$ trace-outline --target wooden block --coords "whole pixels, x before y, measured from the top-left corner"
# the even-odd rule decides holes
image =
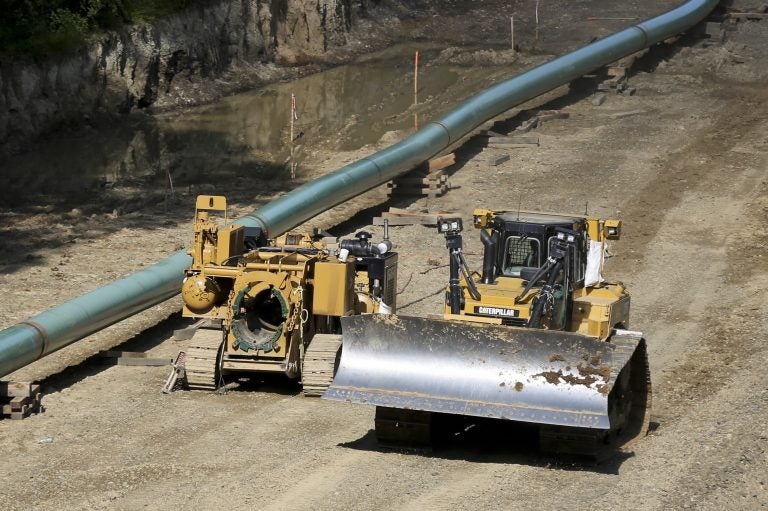
[[[447,188],[437,191],[429,193],[425,195],[429,198],[435,198],[439,197],[443,195],[447,192]]]
[[[428,161],[428,170],[430,173],[446,168],[455,163],[455,153],[451,153]]]
[[[441,182],[432,182],[424,183],[418,182],[416,183],[393,183],[388,186],[392,189],[404,189],[425,190],[429,190],[436,189],[445,185]]]
[[[122,366],[163,366],[172,364],[172,359],[168,358],[155,358],[121,357],[117,359],[117,365]]]
[[[447,180],[447,176],[441,175],[437,175],[435,176],[426,177],[404,178],[397,178],[392,182],[397,185],[414,185],[423,184],[428,185],[433,184],[439,182],[444,182]]]
[[[41,397],[39,384],[23,382],[2,382],[2,389],[7,394],[3,396],[5,403],[1,406],[2,415],[14,419],[23,419],[33,413],[39,412],[41,408],[40,397]]]
[[[23,407],[27,405],[31,401],[30,397],[17,396],[12,399],[9,404],[11,411],[21,411]]]
[[[704,33],[712,37],[719,37],[723,29],[722,23],[717,22],[707,21],[704,28]]]
[[[497,166],[509,160],[510,160],[510,158],[509,154],[501,154],[503,155],[489,156],[488,162],[489,166]]]
[[[0,382],[0,396],[14,397],[19,396],[31,396],[39,393],[40,385],[29,382]]]
[[[535,116],[523,122],[519,127],[515,129],[515,132],[520,133],[526,133],[538,127],[539,121],[539,117]]]
[[[448,189],[447,184],[436,188],[415,188],[395,187],[390,191],[390,195],[403,196],[420,196],[435,197],[444,194]]]
[[[628,71],[626,67],[620,66],[612,66],[607,69],[607,75],[611,77],[622,78],[626,77]]]

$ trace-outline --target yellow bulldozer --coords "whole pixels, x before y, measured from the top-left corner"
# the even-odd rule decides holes
[[[190,389],[215,391],[229,374],[279,373],[293,379],[300,379],[305,395],[319,395],[326,390],[334,375],[342,340],[340,318],[365,313],[391,313],[396,308],[397,256],[386,236],[381,243],[373,243],[368,232],[357,233],[355,239],[342,240],[291,232],[269,240],[261,229],[228,223],[226,198],[219,196],[204,195],[197,197],[194,222],[194,240],[190,253],[194,260],[187,270],[182,288],[183,316],[199,320],[186,331],[194,331],[183,363],[186,383]]]
[[[482,273],[471,273],[463,254],[461,218],[438,219],[438,229],[445,237],[450,260],[450,273],[442,318],[421,318],[382,314],[341,318],[344,345],[338,372],[324,399],[376,405],[375,432],[380,444],[420,448],[431,443],[439,418],[463,416],[537,423],[541,450],[601,458],[645,434],[649,425],[651,390],[645,340],[639,332],[628,331],[630,298],[622,283],[603,281],[602,272],[607,241],[620,237],[621,222],[583,216],[479,209],[473,213],[473,225],[479,229],[484,248]]]

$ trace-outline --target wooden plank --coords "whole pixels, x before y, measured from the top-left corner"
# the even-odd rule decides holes
[[[644,110],[632,110],[630,111],[620,112],[612,114],[611,114],[610,118],[617,119],[638,115],[644,114],[648,113]]]
[[[488,162],[489,166],[497,166],[511,159],[509,154],[504,154],[502,155],[489,156]]]
[[[99,352],[99,356],[103,357],[114,358],[145,358],[149,355],[144,352],[134,352],[122,351],[106,350]]]
[[[382,213],[382,218],[386,219],[397,220],[406,220],[418,222],[419,221],[431,221],[436,220],[439,214],[432,214],[426,213],[424,214],[416,213],[409,215],[401,215],[391,216],[386,213]]]
[[[768,18],[768,14],[755,12],[753,13],[745,13],[731,13],[727,14],[727,17],[739,21],[755,20],[759,20]]]
[[[543,111],[540,111],[536,114],[540,122],[556,119],[565,119],[569,118],[570,114],[566,112],[564,112],[557,110],[547,110]]]
[[[382,217],[387,218],[393,218],[399,216],[445,216],[456,215],[456,213],[452,211],[416,211],[394,207],[390,207],[387,212],[382,213]]]
[[[415,214],[415,212],[405,209],[393,207],[390,207],[388,211],[386,214],[391,217],[391,216],[402,215],[411,215]]]
[[[373,225],[379,226],[384,225],[384,221],[387,220],[390,226],[417,225],[436,225],[437,221],[437,215],[434,219],[430,219],[418,217],[403,217],[393,218],[373,217]]]
[[[433,190],[445,187],[447,185],[444,183],[431,183],[426,184],[409,184],[393,183],[389,184],[389,188],[394,189],[399,189],[428,190]]]

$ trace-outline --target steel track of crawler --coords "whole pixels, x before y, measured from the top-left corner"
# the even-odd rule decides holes
[[[223,345],[223,335],[221,329],[201,328],[196,332],[186,353],[185,369],[188,388],[192,390],[205,390],[212,391],[217,389],[219,382],[220,374],[221,352]]]
[[[302,378],[303,392],[305,396],[321,396],[328,388],[333,380],[338,364],[342,342],[342,336],[335,334],[315,334],[305,353],[302,365]]]

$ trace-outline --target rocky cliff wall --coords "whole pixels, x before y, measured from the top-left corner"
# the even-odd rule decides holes
[[[12,59],[0,62],[0,155],[16,152],[40,134],[70,123],[79,124],[94,116],[114,115],[152,106],[161,107],[197,103],[214,99],[217,95],[291,75],[296,66],[337,60],[354,52],[354,45],[377,37],[366,21],[373,11],[384,9],[377,0],[222,0],[185,10],[167,19],[102,35],[76,54],[45,59]],[[386,25],[387,13],[378,12],[377,26]]]

